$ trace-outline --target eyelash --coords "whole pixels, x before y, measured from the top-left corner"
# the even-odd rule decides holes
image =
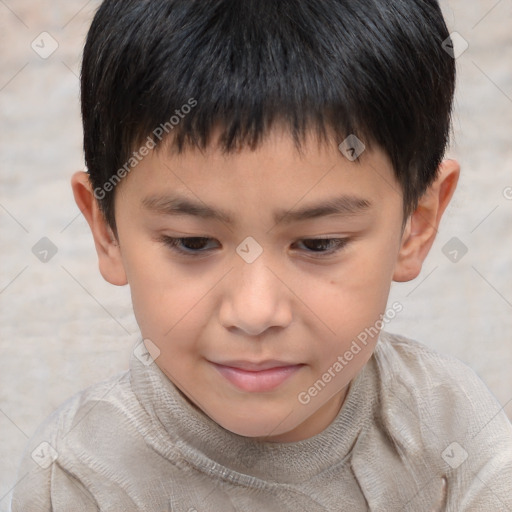
[[[167,236],[162,236],[159,240],[172,250],[182,255],[194,257],[199,257],[203,254],[208,252],[208,250],[185,250],[180,247],[181,243],[193,240],[201,242],[202,241],[214,240],[207,237],[181,237],[175,238]],[[334,254],[344,249],[351,240],[348,238],[312,238],[308,239],[303,239],[298,242],[322,242],[327,243],[336,242],[335,247],[336,248],[325,251],[307,251],[315,258],[320,258]]]

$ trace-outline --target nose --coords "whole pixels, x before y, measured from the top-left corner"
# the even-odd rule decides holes
[[[224,284],[222,300],[219,315],[221,324],[228,330],[239,330],[251,336],[256,336],[261,334],[271,327],[286,327],[292,320],[291,298],[293,294],[287,286],[285,280],[281,278],[276,271],[268,266],[262,255],[255,261],[249,264],[244,261],[239,262],[230,274]]]

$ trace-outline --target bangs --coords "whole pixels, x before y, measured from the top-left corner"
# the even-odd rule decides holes
[[[220,127],[219,147],[226,153],[246,147],[254,150],[277,123],[288,129],[299,151],[307,135],[314,132],[320,140],[339,143],[353,133],[367,145],[378,144],[390,158],[409,210],[434,178],[447,144],[455,76],[454,61],[441,47],[448,34],[437,2],[424,0],[384,2],[375,0],[351,1],[259,0],[106,0],[99,9],[88,35],[82,69],[82,109],[86,162],[93,180],[112,175],[149,136],[158,147],[165,138],[178,153],[187,148],[205,149],[212,141],[213,133]]]

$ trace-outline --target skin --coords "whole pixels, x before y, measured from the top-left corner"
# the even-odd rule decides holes
[[[311,136],[299,155],[288,132],[275,127],[256,151],[245,148],[226,156],[212,144],[206,151],[188,150],[180,155],[165,150],[153,151],[117,186],[115,208],[117,238],[106,223],[100,211],[86,173],[78,171],[71,180],[75,199],[92,229],[102,276],[113,285],[130,285],[135,315],[143,336],[161,351],[155,362],[192,403],[220,425],[237,434],[271,442],[292,442],[310,438],[328,427],[342,408],[350,383],[372,355],[378,336],[369,337],[366,345],[306,405],[297,400],[349,349],[354,338],[384,316],[391,282],[415,279],[432,245],[442,215],[456,187],[460,169],[457,161],[445,160],[440,167],[437,180],[422,197],[415,212],[403,223],[401,191],[387,156],[379,148],[367,149],[355,163],[343,157],[336,144],[321,144]],[[277,388],[262,393],[238,390],[211,364],[236,359],[259,361],[273,359],[303,366]],[[291,211],[344,194],[367,199],[372,207],[355,215],[332,215],[289,223],[272,219],[275,208]],[[156,195],[169,196],[177,193],[212,208],[230,211],[235,224],[187,215],[168,215],[144,207],[143,200]],[[184,246],[201,251],[199,257],[179,254],[162,241],[161,237],[209,237],[207,243]],[[250,235],[264,250],[252,264],[245,261],[235,250]],[[340,251],[325,255],[336,243],[303,242],[323,237],[350,240]]]

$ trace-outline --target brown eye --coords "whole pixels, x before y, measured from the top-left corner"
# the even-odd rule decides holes
[[[161,242],[172,249],[173,251],[190,256],[198,256],[211,250],[211,248],[205,249],[209,241],[214,240],[206,237],[186,237],[176,238],[165,236],[161,237]]]
[[[317,239],[304,239],[298,242],[305,246],[307,251],[313,253],[317,253],[321,255],[330,254],[334,253],[344,248],[348,244],[349,240],[348,238],[321,238]]]

